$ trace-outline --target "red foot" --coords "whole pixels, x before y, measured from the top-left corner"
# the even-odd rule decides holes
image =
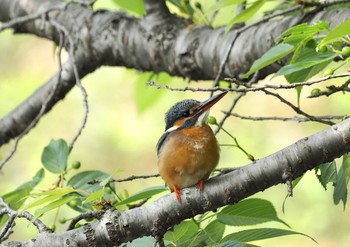
[[[180,192],[179,187],[178,189],[175,185],[174,187],[174,190],[176,197],[179,202],[180,204],[181,202]]]
[[[199,187],[200,191],[203,191],[204,187],[204,182],[205,181],[201,180],[199,182]]]

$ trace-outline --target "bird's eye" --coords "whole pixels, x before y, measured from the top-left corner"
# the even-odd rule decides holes
[[[182,116],[185,117],[189,117],[190,113],[190,111],[188,110],[183,112],[182,111]]]

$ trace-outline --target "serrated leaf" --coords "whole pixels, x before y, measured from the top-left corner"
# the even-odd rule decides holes
[[[324,38],[321,42],[320,41],[319,47],[323,46],[336,40],[339,39],[344,36],[350,34],[350,20],[347,20],[335,28],[330,31]]]
[[[225,225],[218,221],[219,220],[215,220],[211,222],[204,228],[204,231],[208,237],[209,241],[210,239],[209,243],[219,243],[224,233],[225,229]]]
[[[127,0],[113,0],[114,4],[115,4],[123,10],[128,11],[126,12],[131,12],[137,15],[138,16],[142,16],[145,14],[145,10],[144,1],[142,0],[131,0],[133,1]]]
[[[249,77],[250,75],[259,70],[281,59],[289,54],[294,51],[295,47],[289,44],[285,44],[281,43],[273,47],[265,53],[262,57],[255,61],[249,71],[245,74],[242,76],[245,78]]]
[[[334,189],[333,198],[334,204],[339,204],[341,200],[343,203],[344,211],[347,201],[347,193],[348,195],[347,186],[349,181],[350,175],[350,154],[345,154],[347,155],[343,155],[343,161],[341,166],[339,169],[336,180]]]
[[[164,239],[173,242],[176,246],[180,247],[181,246],[188,247],[189,242],[193,239],[190,239],[197,233],[199,229],[197,224],[195,223],[191,220],[187,220],[182,222],[178,225],[176,225],[172,231],[168,231],[164,236]]]
[[[317,74],[321,71],[328,65],[332,62],[332,60],[328,60],[324,62],[302,70],[295,72],[292,73],[285,76],[286,80],[290,83],[300,82],[304,82],[311,78],[313,76]]]
[[[273,205],[269,201],[261,199],[253,198],[255,199],[249,199],[243,200],[234,205],[230,205],[225,207],[218,213],[217,218],[221,223],[230,225],[235,226],[241,226],[254,225],[266,222],[272,221],[276,221],[284,224],[289,227],[289,225],[282,220],[278,218],[277,213]]]
[[[67,161],[69,153],[69,151],[68,146],[65,140],[61,139],[57,140],[51,140],[51,141],[48,146],[45,147],[42,154],[41,160],[44,167],[49,171],[53,173],[58,173],[58,174],[62,173],[66,170],[67,166]]]
[[[255,229],[244,230],[230,234],[224,237],[221,242],[223,243],[229,241],[248,242],[266,239],[290,235],[302,235],[309,238],[315,242],[317,243],[313,238],[303,233],[293,231],[289,230],[280,229],[272,228],[257,228]]]
[[[332,183],[336,182],[337,174],[336,165],[335,161],[333,161],[326,163],[322,164],[315,168],[315,170],[316,176],[321,184],[326,191],[327,188],[327,184],[331,182]]]
[[[274,76],[274,77],[282,75],[288,75],[292,73],[299,72],[302,70],[309,68],[313,66],[327,62],[331,62],[337,55],[333,53],[329,53],[327,54],[323,54],[316,56],[312,57],[308,57],[307,59],[283,66]]]
[[[54,201],[43,207],[35,211],[35,212],[34,216],[37,218],[41,216],[47,212],[57,208],[77,198],[79,196],[67,196]]]
[[[117,206],[127,204],[140,200],[151,197],[162,192],[167,191],[167,190],[168,189],[163,186],[154,186],[141,191],[133,195],[132,195],[124,200],[121,201],[114,205]]]
[[[101,200],[99,199],[103,198],[104,194],[104,190],[102,189],[100,190],[98,190],[90,194],[83,202],[83,204],[91,202],[97,200]]]

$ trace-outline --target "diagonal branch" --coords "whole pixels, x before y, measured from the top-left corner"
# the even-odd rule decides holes
[[[65,232],[49,234],[41,234],[34,240],[8,243],[4,246],[48,246],[55,247],[68,242],[76,246],[115,246],[145,236],[153,236],[160,238],[169,229],[184,220],[229,204],[235,203],[247,197],[280,183],[286,183],[321,164],[333,160],[350,151],[350,118],[342,122],[302,140],[273,154],[231,172],[213,178],[207,181],[203,193],[194,187],[181,190],[182,204],[178,203],[173,193],[162,197],[155,202],[136,208],[124,211],[118,211],[112,208],[107,210],[99,222],[87,224],[80,228]]]

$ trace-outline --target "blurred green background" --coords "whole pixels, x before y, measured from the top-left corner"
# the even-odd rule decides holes
[[[155,146],[164,129],[164,114],[171,105],[180,100],[187,98],[203,100],[209,97],[209,93],[173,92],[144,85],[150,75],[122,68],[103,67],[81,80],[87,91],[90,108],[87,125],[77,142],[70,156],[69,161],[79,160],[82,164],[81,170],[99,169],[113,175],[114,178],[123,178],[133,175],[157,174],[157,160]],[[288,188],[284,185],[279,185],[253,196],[271,200],[281,218],[295,230],[309,235],[317,240],[319,245],[302,236],[291,236],[261,241],[254,243],[263,246],[314,246],[325,247],[332,246],[345,247],[350,246],[350,212],[341,205],[333,206],[332,187],[325,191],[318,182],[313,171],[309,171],[294,190],[294,197],[287,200],[285,214],[282,213],[282,204]],[[11,31],[0,32],[0,117],[4,116],[49,79],[57,70],[58,66],[52,42],[29,35],[13,35]],[[51,139],[62,138],[70,142],[80,125],[82,114],[82,98],[79,90],[75,88],[47,114],[43,117],[35,128],[21,140],[16,153],[0,174],[0,194],[5,194],[31,178],[41,167],[41,152]],[[238,139],[239,143],[256,158],[262,158],[287,146],[302,138],[328,127],[321,124],[271,121],[257,122],[241,120],[233,117],[227,120],[225,128]],[[256,116],[292,116],[296,114],[278,101],[261,93],[251,93],[244,97],[234,111],[243,115]],[[304,111],[317,115],[345,114],[349,112],[349,94],[328,98],[306,99],[312,88],[304,88],[301,97],[301,106]],[[222,146],[220,167],[238,167],[250,163],[244,154],[237,149]],[[126,190],[132,194],[145,188],[164,184],[160,177],[115,184],[118,191]],[[10,239],[15,240],[33,238],[37,231],[25,221],[19,220]],[[156,82],[174,87],[183,87],[188,85],[187,81],[181,78],[172,78],[164,74],[153,78]],[[212,109],[211,114],[219,120],[223,117],[221,110],[227,110],[236,94],[229,94]],[[74,217],[74,212],[63,206],[60,211],[51,212],[43,217],[44,223],[51,224],[55,216]],[[38,188],[47,190],[57,178],[46,172],[46,179]],[[283,96],[296,104],[296,92],[292,90],[281,92]],[[221,144],[233,143],[225,133],[221,132],[216,136]],[[12,148],[13,142],[0,148],[0,154],[3,159]],[[191,87],[209,87],[213,82],[190,82]],[[269,84],[285,83],[280,76],[271,80],[267,78]],[[115,7],[111,1],[97,1],[104,7]],[[264,227],[284,227],[276,222],[262,225]],[[58,231],[64,230],[66,226],[57,224]]]

